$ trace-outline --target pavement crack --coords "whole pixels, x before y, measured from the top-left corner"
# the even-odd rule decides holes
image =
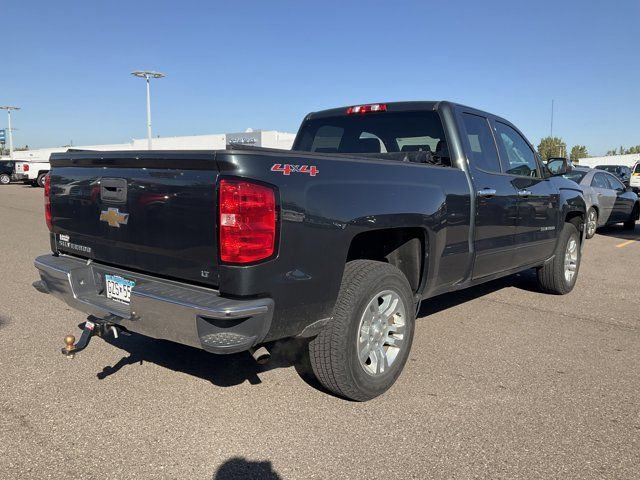
[[[584,315],[577,315],[544,308],[537,306],[524,306],[518,303],[484,297],[479,300],[481,300],[498,304],[515,307],[528,310],[532,310],[541,313],[557,315],[568,318],[580,321],[587,321],[599,324],[604,324],[624,330],[638,332],[638,327],[622,324],[606,320],[600,317],[595,317]]]

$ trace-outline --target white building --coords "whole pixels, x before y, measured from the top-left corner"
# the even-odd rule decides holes
[[[153,138],[152,143],[153,150],[212,150],[225,149],[230,143],[288,150],[292,145],[295,138],[294,133],[265,130],[256,130],[248,129],[244,132],[187,136],[163,137]],[[14,151],[14,159],[18,161],[48,161],[50,153],[64,152],[69,148],[104,151],[125,150],[147,150],[148,140],[144,139],[132,139],[129,143],[46,148],[21,151]],[[2,159],[9,159],[5,155]]]
[[[623,165],[631,168],[638,162],[640,162],[640,154],[627,154],[625,155],[616,155],[596,157],[579,158],[578,165],[583,166],[594,167],[600,165]]]

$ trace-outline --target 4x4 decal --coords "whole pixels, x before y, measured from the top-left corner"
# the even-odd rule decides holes
[[[271,172],[280,172],[287,176],[293,173],[299,173],[308,174],[313,177],[320,173],[316,166],[312,165],[311,166],[307,165],[275,164],[271,168]]]

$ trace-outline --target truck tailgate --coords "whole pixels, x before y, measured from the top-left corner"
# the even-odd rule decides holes
[[[52,158],[50,197],[54,237],[59,251],[134,270],[217,287],[216,182],[218,174],[214,152],[108,152],[61,154]]]

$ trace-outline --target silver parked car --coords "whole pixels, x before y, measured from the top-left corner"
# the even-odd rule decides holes
[[[595,234],[597,228],[610,224],[623,223],[625,229],[633,230],[640,211],[639,197],[627,187],[614,175],[602,170],[575,166],[571,171],[563,176],[574,181],[582,187],[588,210],[587,216],[586,237],[591,239]]]

